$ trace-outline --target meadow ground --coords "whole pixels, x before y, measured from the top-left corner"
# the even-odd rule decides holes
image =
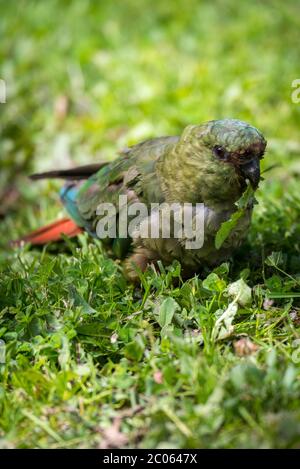
[[[1,2],[0,45],[1,77],[7,84],[7,103],[0,105],[1,218],[0,285],[0,374],[0,447],[133,447],[212,448],[251,447],[283,448],[300,446],[300,302],[300,159],[300,105],[291,101],[292,81],[300,77],[299,60],[300,7],[296,1],[249,2],[180,0],[97,2],[93,1]],[[140,289],[127,284],[118,265],[106,256],[99,243],[92,243],[85,235],[63,247],[40,250],[7,248],[7,241],[64,214],[57,193],[59,182],[29,182],[25,176],[35,171],[112,158],[120,148],[149,137],[179,133],[188,124],[229,116],[248,121],[262,130],[269,143],[262,169],[278,166],[265,173],[247,242],[231,261],[200,277],[182,282],[179,264],[143,276]],[[252,290],[252,300],[239,307],[233,319],[233,328],[225,327],[223,338],[216,322],[232,301],[229,285],[242,278]]]

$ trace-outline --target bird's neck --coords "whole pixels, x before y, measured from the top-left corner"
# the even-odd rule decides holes
[[[176,202],[180,203],[187,202],[196,202],[197,184],[196,178],[191,178],[191,174],[195,171],[192,164],[185,164],[184,160],[178,153],[176,146],[174,146],[168,153],[163,155],[159,160],[157,164],[157,171],[160,179],[161,185],[166,201],[170,203]]]
[[[219,176],[210,172],[208,167],[204,172],[199,171],[199,163],[196,158],[186,157],[182,155],[180,146],[177,145],[172,148],[158,160],[157,167],[157,172],[160,180],[160,184],[167,203],[201,203],[217,212],[225,210],[235,210],[235,202],[239,199],[241,192],[236,180],[235,172],[228,168],[228,172],[223,179],[223,184],[215,180]]]

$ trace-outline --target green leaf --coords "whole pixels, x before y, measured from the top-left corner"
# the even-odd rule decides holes
[[[238,210],[234,212],[228,220],[222,223],[216,235],[215,240],[215,245],[216,249],[220,249],[223,244],[233,230],[236,226],[238,221],[245,213],[250,204],[254,204],[256,202],[254,196],[254,191],[250,184],[249,184],[244,192],[240,198],[236,203]]]
[[[277,275],[272,275],[272,276],[265,280],[265,284],[269,291],[270,290],[272,292],[278,292],[283,291],[282,286],[283,288],[283,282],[281,278]]]
[[[215,240],[215,245],[216,249],[220,249],[223,244],[235,227],[238,221],[244,213],[243,209],[241,209],[233,213],[229,220],[226,221],[222,223],[216,235]]]
[[[272,267],[277,267],[283,263],[283,255],[281,251],[273,251],[270,256],[269,255],[265,261],[265,264]]]
[[[108,331],[105,327],[103,323],[99,323],[93,322],[95,323],[86,324],[82,324],[77,326],[76,329],[79,334],[83,335],[101,337],[108,337],[111,335],[111,331]]]
[[[203,280],[202,285],[205,289],[212,291],[222,291],[225,289],[226,285],[225,281],[220,278],[217,274],[213,272],[214,273],[209,274],[206,279]]]
[[[142,359],[145,347],[145,346],[141,337],[137,336],[134,341],[131,342],[127,344],[124,348],[124,353],[125,357],[131,360],[134,360],[139,361]]]
[[[300,298],[300,292],[269,292],[271,293],[267,293],[267,297],[271,299],[290,298]]]
[[[81,307],[83,312],[89,314],[96,313],[96,310],[91,307],[78,292],[76,288],[72,285],[69,285],[69,293],[71,298],[72,298],[74,306],[78,306]]]
[[[158,321],[159,325],[163,328],[171,323],[175,312],[180,308],[178,304],[173,298],[169,297],[162,302],[162,303],[159,310],[159,316]]]
[[[246,189],[238,201],[236,202],[236,206],[240,209],[247,209],[250,203],[257,203],[257,202],[254,197],[254,191],[251,185],[249,184],[248,184]]]

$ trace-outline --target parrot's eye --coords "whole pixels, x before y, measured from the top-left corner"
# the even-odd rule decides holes
[[[213,149],[213,151],[214,155],[220,159],[224,160],[227,159],[227,153],[225,149],[219,146],[215,146]]]

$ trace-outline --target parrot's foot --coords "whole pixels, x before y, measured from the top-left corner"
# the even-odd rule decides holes
[[[137,247],[134,251],[124,262],[123,267],[124,275],[130,282],[134,283],[138,283],[140,281],[139,272],[145,272],[147,268],[151,263],[155,263],[158,259],[156,253],[144,247]]]

